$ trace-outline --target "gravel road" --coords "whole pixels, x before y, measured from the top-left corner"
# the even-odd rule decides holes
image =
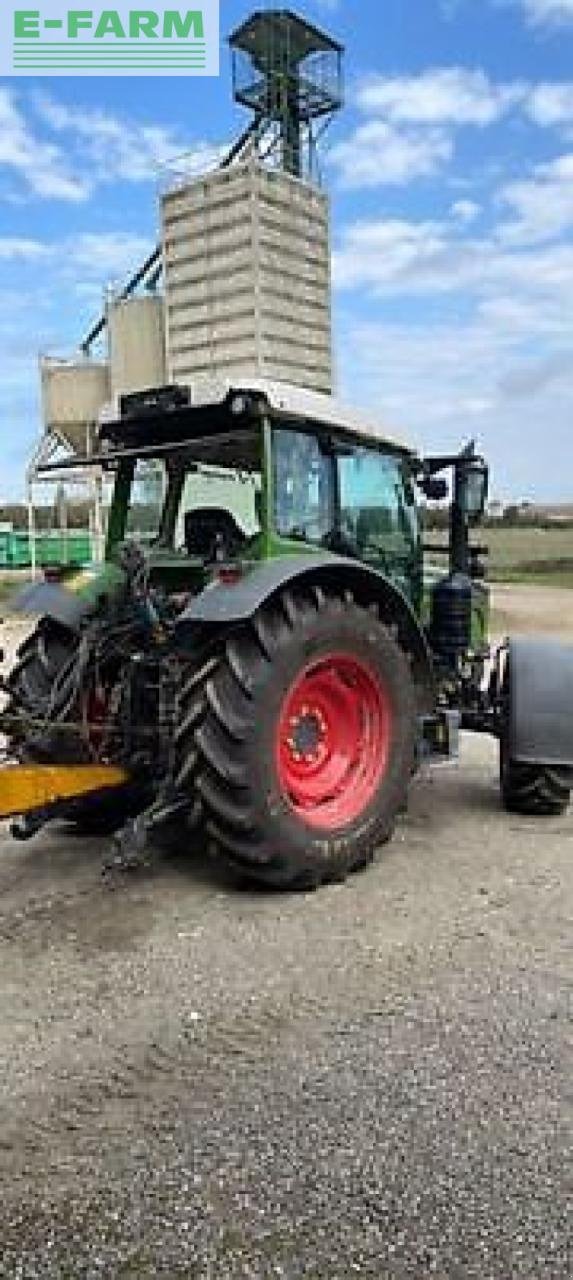
[[[159,861],[146,873],[103,885],[100,874],[103,843],[75,839],[60,828],[23,847],[0,836],[0,1271],[2,1277],[122,1278],[185,1277],[213,1280],[275,1277],[474,1280],[563,1280],[571,1275],[567,1204],[571,1061],[569,1056],[573,816],[539,823],[504,816],[498,804],[494,745],[468,737],[461,769],[445,768],[417,781],[408,816],[373,868],[342,886],[296,897],[245,891],[197,849],[191,860]],[[523,599],[517,594],[503,605],[517,614]]]

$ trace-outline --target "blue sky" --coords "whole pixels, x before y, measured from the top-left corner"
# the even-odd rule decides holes
[[[441,450],[475,435],[493,462],[495,492],[505,496],[571,500],[573,489],[573,0],[309,0],[297,8],[329,26],[347,45],[347,106],[324,146],[323,171],[333,202],[336,357],[339,388],[346,398],[367,407],[428,450]],[[99,308],[104,284],[123,280],[157,240],[157,188],[172,157],[188,151],[199,169],[210,163],[220,145],[235,137],[245,117],[232,103],[227,54],[223,48],[220,79],[20,78],[0,79],[0,497],[21,493],[23,468],[39,429],[37,353],[70,354]],[[242,0],[221,0],[223,36],[254,7]]]

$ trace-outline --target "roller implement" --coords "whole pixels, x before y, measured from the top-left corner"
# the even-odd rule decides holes
[[[564,812],[573,786],[573,651],[552,641],[513,639],[493,651],[488,642],[489,606],[482,556],[472,537],[487,500],[488,469],[471,445],[456,456],[425,457],[327,397],[284,385],[249,379],[244,385],[174,386],[122,398],[119,418],[100,427],[99,453],[72,465],[103,467],[115,481],[105,564],[31,585],[16,600],[16,608],[37,621],[4,683],[6,696],[1,725],[9,766],[0,777],[0,808],[3,816],[16,816],[15,835],[31,835],[47,821],[64,816],[84,831],[113,832],[121,850],[169,832],[170,842],[191,853],[208,844],[244,876],[279,887],[305,889],[341,879],[370,862],[377,847],[390,838],[420,762],[447,760],[457,755],[460,728],[490,735],[499,740],[501,799],[509,811],[542,816]],[[445,500],[452,486],[448,545],[424,547],[423,503]]]

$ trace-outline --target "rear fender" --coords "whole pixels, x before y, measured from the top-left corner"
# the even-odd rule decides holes
[[[375,604],[385,625],[396,627],[400,644],[411,655],[415,682],[420,692],[421,710],[433,710],[435,697],[432,656],[423,631],[407,598],[389,578],[358,562],[326,553],[319,555],[301,555],[263,562],[235,584],[212,584],[192,600],[178,621],[179,642],[185,643],[185,632],[194,629],[195,624],[228,627],[249,620],[262,605],[270,601],[287,587],[299,586],[304,587],[316,586],[340,595],[351,591],[358,604],[366,606]]]
[[[56,584],[39,582],[26,587],[10,601],[9,611],[33,618],[47,618],[73,631],[78,631],[83,619],[90,611],[90,606],[85,600],[73,594]]]
[[[26,586],[9,601],[8,611],[33,618],[48,618],[73,631],[79,631],[83,620],[94,613],[106,601],[120,592],[125,584],[125,573],[112,562],[95,567],[72,572],[59,583],[39,581]]]
[[[508,656],[510,679],[509,731],[511,757],[517,763],[551,766],[573,767],[573,647],[547,638],[515,637],[508,641]]]

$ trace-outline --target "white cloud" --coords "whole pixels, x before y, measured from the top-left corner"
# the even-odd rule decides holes
[[[380,114],[394,122],[433,125],[464,125],[485,126],[493,123],[523,98],[525,90],[522,84],[493,84],[483,71],[460,68],[439,68],[429,70],[417,76],[399,76],[393,77],[373,76],[366,79],[359,89],[356,99],[360,108],[370,113]]]
[[[476,434],[493,463],[495,490],[512,496],[536,495],[555,499],[563,495],[567,481],[560,459],[570,451],[570,406],[573,399],[573,343],[569,303],[573,292],[573,244],[566,238],[546,243],[536,239],[509,240],[501,231],[507,225],[497,205],[483,210],[489,221],[497,211],[497,222],[486,236],[472,234],[473,217],[464,222],[456,205],[440,220],[372,219],[348,225],[337,240],[333,276],[338,291],[344,349],[345,395],[374,408],[383,417],[427,448],[454,447]],[[565,181],[570,163],[564,156],[550,172]],[[364,299],[375,299],[378,320],[365,320]]]
[[[78,278],[81,272],[101,282],[102,287],[109,281],[123,276],[144,261],[150,253],[152,246],[146,238],[126,232],[95,233],[85,232],[67,242],[63,247],[64,261],[68,262]]]
[[[0,237],[0,259],[11,261],[16,259],[29,261],[33,261],[46,256],[48,250],[45,244],[37,240],[18,237]]]
[[[498,122],[512,112],[533,125],[557,130],[563,141],[573,141],[573,81],[529,83],[521,81],[495,83],[483,71],[458,68],[436,68],[415,76],[394,77],[366,76],[355,93],[356,106],[365,117],[349,136],[330,149],[329,157],[343,187],[349,189],[372,188],[387,185],[405,185],[418,179],[431,177],[445,168],[454,159],[456,136],[462,126],[480,128]],[[472,200],[459,200],[454,217],[470,223],[479,211]],[[539,172],[534,183],[552,181],[552,175]],[[514,192],[508,192],[508,201],[519,198],[518,183]]]
[[[562,346],[559,354],[532,362],[528,344],[531,337],[486,320],[478,314],[465,322],[453,317],[434,324],[392,323],[383,319],[369,323],[347,312],[341,336],[344,346],[346,376],[343,397],[376,410],[377,415],[417,446],[430,452],[457,448],[474,436],[492,464],[494,493],[506,496],[557,500],[566,496],[568,479],[563,470],[563,459],[570,453],[570,406],[573,395],[573,363],[571,347]]]
[[[73,281],[74,292],[80,293],[84,289],[93,296],[94,286],[99,296],[107,283],[121,279],[130,271],[138,266],[149,254],[152,247],[147,239],[127,232],[119,231],[103,233],[86,232],[57,241],[41,241],[36,239],[11,236],[0,237],[0,261],[11,263],[18,261],[29,265],[42,261],[50,261],[50,287],[55,291],[65,282]]]
[[[573,138],[573,81],[566,82],[541,83],[533,88],[526,103],[526,111],[532,121],[541,127],[555,128],[566,138]]]
[[[534,121],[543,126],[557,125],[573,120],[573,81],[565,82],[539,83],[531,92],[528,102],[528,111]]]
[[[451,207],[450,214],[454,220],[464,226],[467,226],[476,220],[480,213],[480,206],[474,201],[467,199],[463,199],[455,202]]]
[[[146,125],[98,108],[66,106],[42,94],[36,98],[36,105],[40,116],[52,131],[74,142],[78,149],[77,162],[87,164],[92,184],[116,179],[127,182],[141,182],[157,179],[160,173],[171,168],[174,161],[184,157],[189,173],[198,173],[213,168],[221,157],[221,149],[211,144],[200,141],[191,147],[173,131],[162,126],[151,124]]]
[[[527,399],[538,396],[550,388],[557,387],[562,384],[569,392],[573,391],[573,373],[571,365],[571,350],[556,352],[539,361],[528,361],[511,370],[500,379],[499,388],[501,396],[513,400]]]
[[[14,94],[6,87],[0,85],[0,172],[4,169],[21,179],[30,192],[37,196],[77,202],[85,199],[89,190],[84,181],[72,173],[61,149],[52,143],[38,138],[20,110]]]
[[[328,156],[338,172],[341,186],[354,189],[401,184],[432,176],[449,164],[453,157],[455,132],[462,126],[484,127],[493,123],[523,101],[528,87],[521,83],[495,84],[481,71],[459,68],[435,68],[416,76],[367,76],[355,93],[356,106],[367,117],[349,137],[332,148]]]
[[[87,201],[99,185],[113,181],[134,182],[154,181],[175,164],[176,171],[191,175],[204,172],[216,165],[222,154],[221,148],[200,140],[191,146],[174,131],[153,123],[143,124],[98,108],[67,106],[43,94],[21,98],[6,86],[0,85],[0,177],[9,177],[10,185],[4,183],[2,195],[5,200],[15,204],[30,196],[74,202]]]
[[[562,155],[549,163],[538,166],[530,179],[508,184],[501,191],[501,200],[511,209],[514,216],[509,222],[500,226],[500,234],[503,239],[514,244],[525,244],[551,240],[573,229],[573,152]]]
[[[489,236],[480,238],[463,235],[458,224],[451,220],[419,222],[379,219],[351,224],[342,232],[334,253],[334,282],[339,289],[364,290],[380,298],[461,297],[467,303],[467,298],[507,300],[548,297],[563,304],[573,290],[573,243],[543,244],[505,241],[497,227]]]
[[[360,125],[348,139],[337,144],[330,149],[329,160],[338,173],[340,184],[347,189],[406,184],[415,180],[433,175],[452,158],[453,148],[451,140],[442,130],[432,129],[422,131],[410,130],[398,130],[383,120],[371,120]]]
[[[373,292],[390,294],[404,290],[410,281],[415,280],[417,289],[424,291],[423,279],[424,271],[440,258],[446,247],[443,224],[430,222],[417,223],[396,219],[381,219],[358,222],[346,228],[333,257],[333,275],[335,285],[340,288],[365,288]]]
[[[559,25],[573,21],[573,0],[519,0],[523,7],[527,18],[535,25]]]

